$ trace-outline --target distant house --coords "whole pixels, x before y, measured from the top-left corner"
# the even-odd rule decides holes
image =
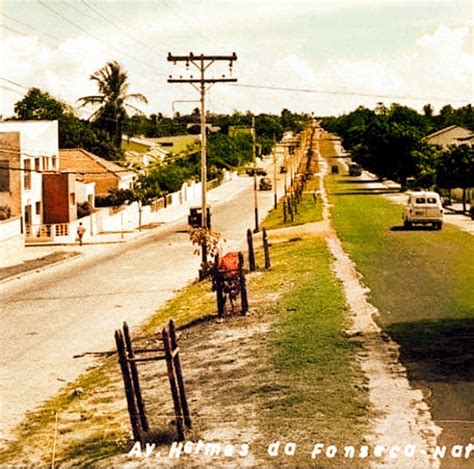
[[[447,148],[452,145],[457,146],[464,144],[473,145],[474,143],[474,136],[473,132],[465,128],[453,125],[448,127],[441,129],[425,137],[425,141],[432,145],[436,145],[442,148]]]
[[[153,138],[133,137],[123,139],[123,147],[128,161],[132,162],[139,167],[145,168],[151,164],[162,162],[172,155],[185,154],[192,148],[193,149],[199,146],[199,137],[195,135],[179,135],[175,136]]]
[[[108,196],[110,189],[127,189],[131,188],[135,175],[135,173],[116,164],[83,149],[59,149],[60,160],[59,164],[60,172],[65,173],[74,173],[77,180],[84,183],[95,183],[95,192],[96,196]]]

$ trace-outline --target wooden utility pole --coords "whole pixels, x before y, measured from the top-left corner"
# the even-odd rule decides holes
[[[278,202],[277,191],[277,157],[275,145],[275,137],[273,137],[272,147],[273,161],[273,174],[274,194],[274,209],[278,208],[277,207]]]
[[[258,196],[257,175],[256,152],[256,145],[255,122],[255,118],[253,115],[252,120],[252,143],[253,161],[254,173],[253,171],[254,183],[254,204],[255,220],[255,224],[254,233],[258,233],[259,231],[258,203]]]
[[[192,63],[198,70],[200,75],[198,79],[191,75],[189,78],[173,78],[170,76],[168,83],[189,83],[200,93],[201,113],[201,172],[202,194],[202,211],[201,226],[207,229],[207,206],[206,202],[207,168],[206,154],[207,146],[205,104],[205,95],[207,90],[214,84],[220,82],[236,82],[238,79],[223,76],[220,78],[205,78],[205,73],[212,64],[217,61],[229,61],[229,71],[232,72],[233,61],[238,60],[235,53],[229,56],[211,55],[195,55],[191,53],[185,56],[174,56],[169,52],[167,60],[175,64],[178,62],[185,62],[187,67]],[[207,258],[202,260],[207,263]]]

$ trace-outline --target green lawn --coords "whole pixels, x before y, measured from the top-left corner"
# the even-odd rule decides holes
[[[472,236],[448,224],[440,232],[427,229],[403,231],[401,219],[402,208],[379,196],[367,194],[354,194],[355,184],[341,183],[341,178],[330,177],[328,185],[334,205],[332,213],[334,225],[346,249],[359,268],[371,290],[371,297],[376,306],[382,311],[381,322],[386,325],[403,322],[432,321],[449,318],[460,319],[474,317],[474,245]]]

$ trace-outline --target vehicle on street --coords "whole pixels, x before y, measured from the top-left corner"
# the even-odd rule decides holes
[[[251,167],[246,169],[246,174],[253,177],[254,173],[258,176],[266,176],[267,174],[267,173],[264,168],[260,167],[256,167],[256,168]]]
[[[351,162],[349,166],[349,176],[360,176],[362,173],[362,167],[356,163]]]
[[[287,169],[286,166],[282,165],[281,167],[280,165],[280,171],[279,169],[280,174],[282,174],[287,173]]]
[[[259,184],[259,190],[271,190],[272,188],[272,183],[269,177],[264,177],[260,179]]]
[[[422,191],[418,192],[412,192],[409,196],[403,217],[405,227],[409,228],[416,224],[431,224],[434,229],[441,230],[443,223],[443,210],[439,194],[435,192]]]

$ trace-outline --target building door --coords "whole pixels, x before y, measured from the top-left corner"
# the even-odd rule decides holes
[[[32,222],[32,206],[30,205],[26,205],[24,209],[24,215],[25,225],[30,225]]]

